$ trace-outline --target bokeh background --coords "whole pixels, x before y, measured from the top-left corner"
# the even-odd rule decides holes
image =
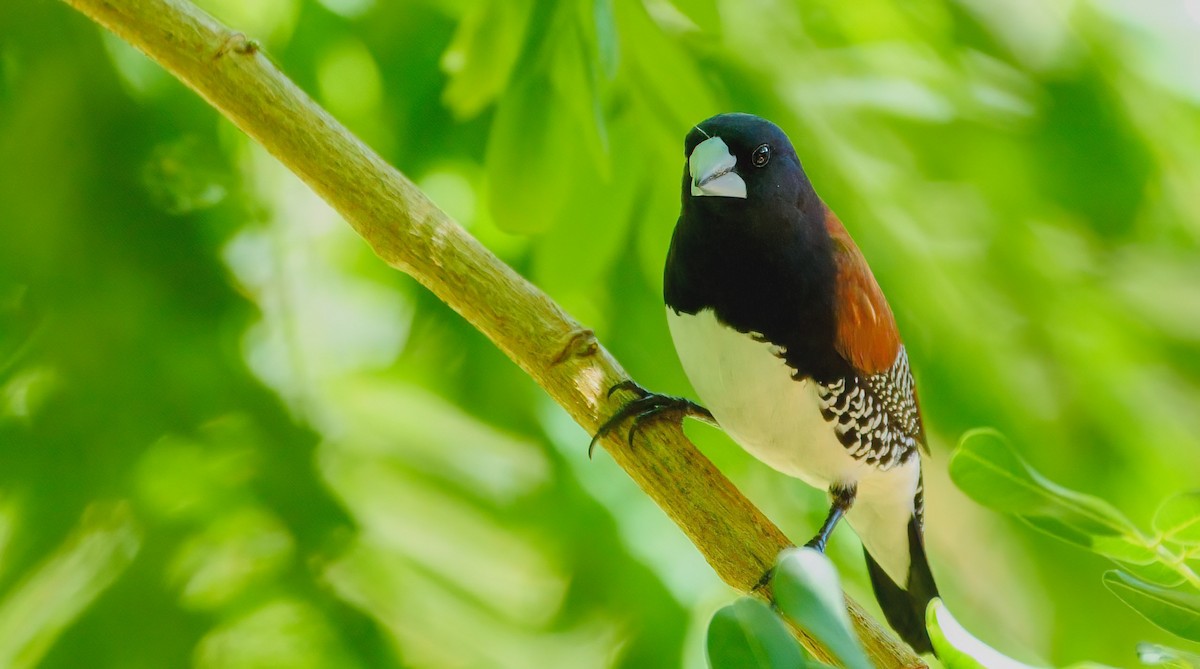
[[[385,267],[334,213],[277,163],[158,66],[57,1],[0,2],[0,667],[701,667],[707,617],[733,598],[682,535],[603,454],[586,459],[587,435],[487,341],[408,278]],[[1098,578],[1109,563],[974,505],[947,480],[944,464],[964,429],[997,426],[1037,468],[1064,485],[1105,498],[1144,525],[1159,499],[1200,484],[1200,6],[1192,0],[856,0],[203,0],[204,8],[260,42],[283,70],[498,254],[590,326],[646,387],[690,393],[670,346],[659,295],[662,263],[677,210],[682,138],[691,125],[718,111],[745,110],[774,119],[789,132],[817,188],[855,235],[894,306],[918,378],[934,455],[927,475],[929,552],[949,607],[977,635],[1014,656],[1061,666],[1084,659],[1131,667],[1139,640],[1180,644],[1111,597]],[[794,539],[804,540],[825,514],[824,496],[749,459],[716,430],[689,424],[692,437]],[[856,538],[841,528],[830,547],[852,593],[871,600]]]

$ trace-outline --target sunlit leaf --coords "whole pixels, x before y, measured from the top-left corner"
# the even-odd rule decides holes
[[[573,141],[585,149],[602,176],[608,179],[610,168],[607,123],[602,109],[598,66],[593,54],[588,52],[588,42],[595,40],[591,14],[585,11],[586,5],[575,8],[569,3],[562,3],[554,19],[558,27],[555,31],[548,67],[548,74],[562,108],[572,116],[575,131]]]
[[[720,28],[719,14],[716,0],[671,0],[671,4],[701,29],[706,32],[718,32]]]
[[[508,83],[525,41],[532,4],[529,0],[488,0],[477,4],[460,23],[453,39],[443,55],[441,62],[442,69],[450,76],[443,94],[443,102],[460,118],[472,117],[495,99]]]
[[[258,669],[271,666],[293,669],[349,669],[357,667],[341,644],[327,616],[316,606],[299,598],[291,597],[278,597],[253,608],[239,611],[196,642],[192,666],[198,669]]]
[[[1090,538],[1092,551],[1109,558],[1128,564],[1149,565],[1154,563],[1160,559],[1160,555],[1139,536],[1122,535],[1097,536],[1093,534]]]
[[[926,610],[926,623],[934,649],[938,658],[947,669],[1034,669],[1029,665],[1023,664],[1002,654],[973,636],[953,617],[941,599],[934,599]]]
[[[1093,547],[1092,535],[1077,529],[1057,518],[1044,516],[1020,516],[1021,520],[1033,527],[1060,540],[1088,549]]]
[[[807,655],[791,635],[783,621],[765,603],[749,598],[742,598],[737,601],[718,610],[710,621],[707,637],[707,647],[709,666],[713,669],[779,669],[802,668],[809,666]]]
[[[551,85],[547,81],[535,78],[506,94],[498,106],[488,143],[486,159],[487,200],[497,225],[508,232],[532,233],[546,230],[555,222],[566,201],[572,179],[578,174],[576,163],[580,153],[576,125]]]
[[[772,587],[779,609],[800,627],[811,634],[849,669],[871,669],[870,665],[853,631],[847,612],[838,574],[833,564],[823,553],[810,548],[787,549],[779,555],[772,581]]]
[[[1000,433],[988,428],[965,433],[949,464],[950,475],[960,489],[979,503],[994,509],[1023,516],[1041,517],[1048,520],[1033,521],[1035,525],[1074,543],[1082,543],[1072,534],[1117,535],[1136,531],[1131,522],[1110,504],[1100,499],[1068,490],[1044,478],[1019,457]]]
[[[1162,535],[1165,540],[1178,544],[1191,546],[1200,544],[1200,491],[1193,491],[1172,496],[1163,502],[1156,511],[1153,521],[1153,528]]]
[[[126,503],[104,503],[91,506],[78,526],[67,540],[9,588],[0,605],[0,667],[36,667],[57,638],[90,607],[95,600],[127,569],[141,545],[141,533]]]
[[[171,580],[178,589],[180,602],[189,609],[212,610],[227,604],[253,587],[268,583],[287,565],[294,549],[294,540],[280,521],[261,509],[245,508],[218,517],[211,525],[183,542],[168,569]]]
[[[691,125],[721,111],[699,68],[699,64],[692,58],[651,19],[641,3],[617,3],[618,28],[623,36],[624,64],[628,64],[630,83],[637,88],[639,96],[656,115],[655,121],[671,129],[681,142],[684,134]]]
[[[1039,510],[1044,507],[1049,496],[1038,484],[1029,468],[1012,450],[1001,434],[990,430],[973,430],[963,435],[949,465],[951,475],[956,484],[974,500],[991,508],[1017,513],[1025,513]]]
[[[629,122],[614,124],[612,148],[616,168],[607,179],[593,168],[582,169],[571,185],[568,205],[562,213],[560,222],[537,240],[534,262],[534,275],[538,283],[557,299],[573,290],[595,295],[587,288],[603,277],[626,246],[630,225],[634,222],[636,198],[643,189],[648,166],[640,158],[639,135]],[[581,212],[605,211],[603,223],[594,225],[580,225]]]
[[[596,47],[596,56],[600,69],[609,80],[616,75],[619,58],[619,42],[615,17],[611,0],[592,0],[592,9]]]
[[[1169,588],[1173,588],[1181,585],[1186,581],[1186,577],[1178,570],[1158,561],[1145,564],[1130,563],[1117,560],[1117,563],[1121,570],[1130,574],[1143,581]]]
[[[1148,583],[1123,572],[1114,570],[1104,573],[1103,580],[1107,588],[1128,605],[1156,625],[1183,638],[1193,641],[1200,641],[1200,592],[1188,587],[1168,588]]]

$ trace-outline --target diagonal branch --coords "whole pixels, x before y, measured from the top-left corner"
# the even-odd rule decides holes
[[[345,129],[276,68],[254,42],[224,26],[185,0],[64,0],[72,6],[149,55],[257,141],[331,204],[388,264],[411,275],[470,322],[531,376],[589,432],[618,407],[606,397],[606,389],[628,376],[593,336],[543,293],[502,262],[441,211],[409,181]],[[688,441],[679,427],[661,424],[646,427],[633,450],[617,435],[601,442],[614,459],[687,535],[722,579],[740,591],[751,592],[789,540]],[[870,657],[880,667],[925,668],[923,662],[848,598],[851,617]],[[801,631],[801,641],[827,662],[830,657]]]

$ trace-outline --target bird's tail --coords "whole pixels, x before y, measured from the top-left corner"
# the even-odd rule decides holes
[[[904,641],[919,653],[932,653],[933,649],[926,625],[926,609],[930,601],[939,595],[925,555],[922,527],[918,517],[914,514],[908,524],[908,554],[909,564],[906,582],[902,585],[893,580],[869,551],[864,550],[869,576],[877,599],[888,622]]]
[[[902,639],[920,653],[932,653],[932,645],[925,625],[927,604],[939,595],[925,555],[923,533],[924,499],[919,460],[914,457],[909,463],[876,474],[874,481],[860,481],[857,498],[846,517],[863,543],[869,575],[875,594],[888,622]]]

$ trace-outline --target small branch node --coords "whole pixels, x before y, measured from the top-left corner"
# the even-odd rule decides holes
[[[771,582],[775,568],[769,568],[758,581],[752,586],[747,594],[760,597],[769,602],[773,602],[773,592],[771,588]]]
[[[252,55],[256,53],[261,49],[261,45],[258,40],[248,38],[243,32],[233,32],[217,51],[212,60],[218,60],[230,52],[242,55]]]
[[[599,345],[594,332],[589,328],[576,328],[569,333],[566,343],[560,348],[559,353],[552,359],[552,364],[559,365],[573,358],[590,356],[596,353]]]

